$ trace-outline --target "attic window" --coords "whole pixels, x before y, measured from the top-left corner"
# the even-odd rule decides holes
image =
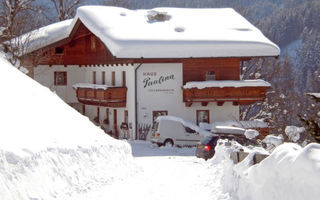
[[[215,71],[207,71],[205,75],[206,81],[216,80],[216,76]]]
[[[56,47],[55,50],[55,54],[64,54],[64,48],[62,47]]]
[[[162,22],[167,21],[171,19],[171,16],[166,13],[168,12],[161,12],[153,10],[149,11],[148,10],[147,19],[148,17],[148,22],[151,23],[158,22]]]

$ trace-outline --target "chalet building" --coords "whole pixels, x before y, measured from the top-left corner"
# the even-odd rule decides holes
[[[270,84],[262,80],[241,80],[240,72],[244,63],[255,57],[278,57],[280,52],[279,48],[269,40],[254,26],[232,9],[193,9],[171,8],[157,8],[150,10],[130,10],[122,8],[101,6],[85,6],[79,8],[74,19],[61,22],[44,27],[31,33],[30,44],[23,58],[24,63],[29,69],[29,75],[40,83],[54,91],[66,102],[93,121],[118,136],[126,129],[132,139],[144,139],[156,117],[160,115],[174,115],[196,123],[205,122],[210,123],[214,122],[239,119],[239,106],[264,100]]]

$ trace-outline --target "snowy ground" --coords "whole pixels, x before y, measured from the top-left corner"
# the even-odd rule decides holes
[[[166,148],[168,147],[159,148],[147,142],[138,141],[130,142],[134,156],[134,160],[141,170],[134,175],[124,180],[115,182],[111,185],[104,186],[99,190],[94,190],[85,194],[77,195],[72,199],[88,199],[101,200],[111,196],[114,200],[121,199],[154,199],[202,199],[230,199],[229,195],[222,192],[222,188],[220,181],[222,174],[220,168],[211,168],[211,163],[195,157],[195,148]]]

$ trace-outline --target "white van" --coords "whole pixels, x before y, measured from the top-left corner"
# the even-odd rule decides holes
[[[154,143],[158,144],[159,146],[163,145],[180,146],[195,146],[204,138],[195,131],[183,125],[181,122],[177,121],[168,120],[162,119],[162,120],[154,122],[151,133],[151,142]]]

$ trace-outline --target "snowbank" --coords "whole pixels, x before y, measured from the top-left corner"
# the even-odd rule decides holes
[[[271,84],[263,80],[259,79],[255,80],[240,80],[236,81],[226,80],[204,81],[198,81],[188,82],[182,87],[185,89],[189,89],[193,88],[202,89],[212,87],[224,88],[225,87],[233,87],[237,88],[242,87],[269,87],[272,85]]]
[[[259,164],[251,167],[246,171],[240,180],[238,193],[239,199],[251,200],[258,199],[260,200],[281,199],[299,200],[304,199],[318,199],[320,195],[320,148],[320,144],[310,144],[303,148],[295,144],[290,143],[286,143],[275,149],[273,153]]]
[[[1,124],[0,129],[0,199],[6,200],[41,199],[67,199],[74,193],[81,193],[122,178],[132,172],[132,159],[130,146],[126,143],[114,139],[104,134],[102,130],[93,125],[89,120],[67,105],[56,95],[49,90],[23,74],[0,57],[0,89],[2,93],[0,100],[1,109],[0,120]]]
[[[162,120],[173,121],[178,122],[184,125],[184,126],[189,128],[197,132],[201,135],[205,137],[214,135],[216,135],[209,131],[207,131],[201,128],[195,124],[191,122],[185,120],[179,117],[173,116],[161,116],[157,117],[156,121],[158,121],[158,122]]]
[[[229,8],[205,9],[175,8],[156,8],[149,10],[131,10],[123,8],[103,6],[83,6],[77,9],[77,13],[71,24],[61,32],[63,36],[68,37],[75,25],[79,20],[106,45],[113,55],[120,58],[178,58],[201,57],[241,57],[264,56],[277,56],[281,53],[279,47],[266,38],[260,31],[234,10]],[[55,38],[47,37],[45,27],[39,31],[40,39],[42,38],[52,43],[61,39],[60,35]],[[32,49],[40,48],[49,44],[45,41],[43,46],[39,43],[34,45]],[[60,30],[59,23],[48,28]]]
[[[230,158],[231,151],[237,151],[243,147],[233,142],[229,148],[224,141],[219,140],[218,144],[215,149],[215,155],[210,161],[213,168],[221,168],[223,175],[221,179],[224,192],[228,192],[232,199],[247,200],[267,200],[274,199],[283,200],[288,199],[292,200],[311,199],[318,199],[320,192],[320,144],[312,143],[303,148],[296,144],[290,143],[286,143],[279,146],[275,149],[271,155],[266,158],[259,164],[253,165],[253,156],[257,148],[252,149],[248,156],[241,162],[235,165]]]

